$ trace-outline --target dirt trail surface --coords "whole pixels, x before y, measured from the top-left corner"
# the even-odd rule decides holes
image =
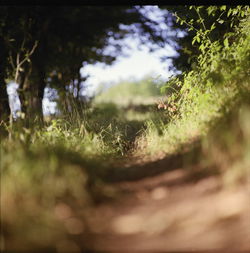
[[[250,252],[250,191],[249,182],[229,188],[222,187],[221,177],[195,166],[190,174],[190,169],[184,168],[181,157],[177,155],[143,163],[139,162],[134,165],[126,165],[127,173],[121,176],[121,171],[114,173],[110,184],[115,187],[119,194],[115,200],[100,203],[94,208],[90,210],[88,221],[89,232],[83,239],[86,248],[98,252],[134,252],[207,251],[213,252],[217,250],[229,251],[243,251]]]

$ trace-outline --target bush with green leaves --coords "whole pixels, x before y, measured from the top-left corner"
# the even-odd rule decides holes
[[[198,136],[206,135],[218,119],[223,118],[249,94],[250,90],[250,80],[249,76],[250,62],[250,36],[249,32],[250,26],[250,6],[239,6],[228,8],[216,6],[211,6],[207,7],[203,6],[190,6],[190,8],[195,8],[199,17],[196,21],[192,20],[184,20],[177,17],[177,21],[187,23],[190,30],[195,30],[195,22],[203,24],[203,19],[200,13],[201,9],[207,11],[210,16],[216,11],[231,17],[231,21],[227,19],[223,20],[223,15],[214,23],[209,27],[202,26],[203,29],[196,30],[196,34],[193,39],[193,43],[199,45],[200,55],[197,57],[196,64],[192,70],[170,79],[162,89],[168,96],[168,103],[173,105],[177,108],[175,113],[170,117],[170,123],[161,127],[161,136],[156,139],[156,133],[159,132],[159,125],[151,124],[144,136],[148,142],[148,147],[151,151],[159,149],[172,150],[173,143],[180,144]],[[223,22],[229,22],[229,25],[234,27],[234,32],[225,33],[224,38],[220,40],[213,41],[209,39],[210,33]]]

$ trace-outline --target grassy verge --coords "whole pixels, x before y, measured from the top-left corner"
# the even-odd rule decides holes
[[[144,98],[144,105],[136,102],[120,106],[111,102],[96,102],[89,108],[72,104],[73,111],[47,120],[44,126],[38,126],[28,129],[23,126],[21,119],[15,122],[12,127],[8,129],[9,135],[1,140],[0,147],[1,153],[1,218],[3,230],[1,236],[1,248],[12,250],[27,250],[35,248],[46,249],[47,246],[57,248],[66,241],[70,241],[83,233],[88,231],[84,219],[89,216],[89,209],[94,202],[102,200],[106,197],[114,197],[115,191],[103,183],[101,179],[105,176],[113,160],[128,154],[133,147],[134,141],[146,127],[146,121],[157,114],[155,105],[151,105],[152,98]],[[159,112],[157,116],[161,117],[163,113]]]
[[[152,156],[158,153],[169,154],[180,151],[185,146],[200,138],[201,142],[202,156],[200,159],[203,163],[216,168],[224,174],[223,180],[230,183],[249,178],[249,132],[246,127],[249,123],[249,107],[250,95],[249,60],[250,56],[249,13],[236,30],[233,42],[225,47],[218,46],[218,42],[211,43],[210,48],[198,57],[198,64],[196,68],[190,72],[183,74],[183,79],[175,77],[166,85],[166,89],[173,84],[179,88],[178,92],[169,96],[169,104],[177,108],[174,112],[170,111],[170,120],[168,124],[160,123],[153,120],[148,121],[148,126],[144,133],[138,141],[138,148],[137,155],[147,154]]]

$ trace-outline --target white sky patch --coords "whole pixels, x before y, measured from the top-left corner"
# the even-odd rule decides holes
[[[43,113],[46,115],[51,114],[55,114],[57,111],[57,106],[56,102],[50,101],[46,96],[43,100]]]
[[[9,96],[9,100],[10,106],[11,111],[14,117],[16,117],[16,112],[21,110],[21,106],[17,91],[18,87],[18,84],[14,83],[16,82],[12,82],[8,84],[7,88],[7,92]]]
[[[82,74],[88,74],[91,76],[87,79],[86,83],[88,87],[86,93],[92,95],[96,90],[100,84],[107,86],[109,86],[120,81],[132,79],[137,80],[141,79],[146,76],[149,76],[162,79],[163,80],[167,80],[173,73],[168,71],[169,63],[160,61],[160,56],[167,55],[171,56],[175,55],[175,51],[169,46],[166,46],[165,48],[158,50],[153,53],[150,53],[146,46],[142,46],[142,50],[137,49],[135,42],[131,40],[130,46],[131,46],[130,56],[126,57],[119,56],[116,61],[113,65],[109,66],[100,63],[94,64],[90,64],[82,68],[81,71]]]
[[[18,89],[18,85],[19,84],[12,82],[8,84],[7,88],[7,92],[9,96],[9,99],[11,111],[14,117],[15,118],[16,118],[17,112],[21,110],[21,106],[17,90]],[[52,101],[49,100],[50,93],[48,88],[45,88],[45,92],[43,102],[43,111],[45,115],[50,114],[54,114],[57,112],[56,107],[56,102]]]

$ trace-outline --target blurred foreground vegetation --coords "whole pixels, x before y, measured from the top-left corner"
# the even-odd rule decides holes
[[[62,111],[59,115],[48,118],[43,124],[34,121],[28,128],[21,117],[10,124],[2,120],[1,151],[1,248],[13,250],[42,249],[51,248],[60,252],[67,248],[77,252],[81,237],[88,229],[85,220],[91,216],[91,207],[101,201],[118,198],[116,190],[106,183],[119,170],[115,162],[145,157],[145,161],[180,152],[186,149],[192,149],[198,142],[199,152],[192,157],[185,157],[186,169],[192,170],[192,162],[198,159],[201,168],[213,171],[221,177],[224,187],[232,187],[240,183],[249,183],[250,170],[250,33],[250,16],[249,7],[236,7],[230,13],[240,19],[233,32],[226,33],[222,39],[211,41],[209,35],[217,26],[197,31],[192,43],[197,43],[201,51],[196,60],[196,67],[170,79],[167,83],[157,86],[153,80],[147,79],[137,82],[123,82],[98,95],[90,104],[76,103],[74,99],[70,100],[70,110]],[[195,24],[188,20],[179,22],[189,22],[190,28],[195,29]],[[126,174],[126,168],[120,168],[120,173]],[[231,10],[222,8],[222,12]],[[211,9],[211,15],[215,10]]]

